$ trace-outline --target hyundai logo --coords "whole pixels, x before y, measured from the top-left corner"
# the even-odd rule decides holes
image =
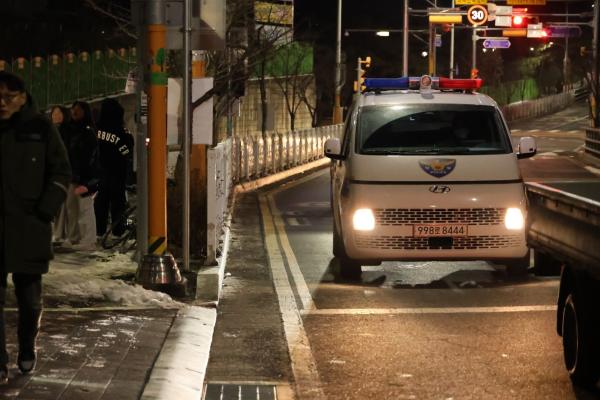
[[[438,185],[434,185],[430,187],[429,186],[429,191],[433,193],[444,194],[442,193],[447,193],[451,191],[450,187],[446,186]]]

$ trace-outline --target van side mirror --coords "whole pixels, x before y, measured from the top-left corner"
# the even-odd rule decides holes
[[[326,157],[336,160],[342,160],[345,158],[341,153],[341,144],[339,138],[328,138],[325,143],[324,153]]]
[[[522,137],[519,142],[517,156],[518,159],[522,159],[527,158],[534,156],[537,152],[537,148],[535,140],[533,137]]]

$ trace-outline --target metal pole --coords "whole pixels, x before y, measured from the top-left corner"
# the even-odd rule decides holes
[[[409,28],[409,15],[408,11],[409,5],[409,0],[404,0],[403,21],[403,76],[408,76],[408,50]]]
[[[136,211],[137,217],[136,231],[137,245],[136,260],[139,265],[142,256],[147,248],[148,230],[148,208],[147,157],[147,150],[146,146],[147,132],[147,98],[145,94],[144,70],[146,61],[145,57],[147,53],[147,42],[146,33],[143,28],[144,24],[143,20],[145,0],[134,0],[132,3],[132,16],[134,19],[134,24],[138,29],[138,35],[136,52],[137,60],[136,89],[136,127],[135,138],[136,178],[136,199],[137,207]],[[106,87],[102,90],[106,91]]]
[[[476,69],[477,65],[476,59],[477,55],[476,50],[477,52],[477,30],[473,28],[472,39],[472,71]]]
[[[184,65],[183,88],[183,99],[184,105],[183,109],[184,129],[184,133],[182,142],[183,152],[183,167],[184,171],[183,194],[183,208],[182,219],[183,217],[182,248],[183,263],[182,270],[190,271],[190,147],[191,125],[191,41],[191,25],[192,7],[191,0],[185,0],[184,43]]]
[[[450,47],[449,76],[451,79],[454,78],[454,53],[455,39],[455,35],[454,24],[451,24],[450,39]],[[456,7],[455,6],[455,0],[452,0],[452,8]]]
[[[429,23],[429,58],[429,66],[428,70],[430,75],[435,75],[435,29],[433,24]]]
[[[594,127],[600,127],[600,105],[598,104],[600,99],[599,92],[600,87],[599,82],[599,68],[598,64],[600,60],[598,59],[599,47],[599,33],[600,27],[598,26],[600,22],[600,0],[595,0],[594,7],[594,21],[593,44],[593,57],[592,82],[594,86],[592,91],[594,103]]]
[[[568,35],[565,35],[565,40],[563,66],[563,91],[565,90],[564,87],[565,86],[569,83],[568,80],[568,48],[569,42]],[[567,24],[569,20],[568,15],[568,3],[565,3],[566,13],[567,14],[566,19]]]
[[[342,14],[342,0],[338,0],[337,19],[336,53],[336,58],[335,83],[334,81],[335,89],[335,100],[333,120],[333,124],[338,124],[342,122],[341,95],[342,82],[341,81],[341,46]]]

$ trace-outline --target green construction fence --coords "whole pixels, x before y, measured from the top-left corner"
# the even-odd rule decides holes
[[[119,93],[124,91],[129,71],[135,68],[137,60],[136,48],[121,49],[96,50],[92,52],[83,51],[78,53],[53,54],[45,57],[37,56],[27,57],[18,57],[10,61],[6,60],[0,60],[0,71],[4,70],[12,72],[23,78],[39,109],[45,109],[56,104],[69,104],[76,100],[85,100]]]

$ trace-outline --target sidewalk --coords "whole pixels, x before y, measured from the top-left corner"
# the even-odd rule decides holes
[[[6,310],[7,332],[7,346],[10,356],[8,385],[0,388],[0,399],[100,399],[113,400],[146,399],[200,399],[201,384],[190,382],[199,378],[202,383],[212,336],[215,311],[176,301],[162,293],[146,290],[132,283],[136,266],[127,255],[112,253],[108,251],[98,251],[91,253],[81,252],[57,253],[48,273],[43,277],[45,309],[42,320],[42,328],[38,341],[38,364],[33,374],[22,376],[16,366],[16,333],[17,315],[12,284],[9,279]],[[177,354],[193,354],[194,358],[186,362],[185,357]],[[177,371],[177,380],[169,373],[173,371]],[[201,356],[202,352],[206,353],[205,360]],[[181,365],[188,370],[181,372]],[[185,339],[191,335],[195,340]]]

